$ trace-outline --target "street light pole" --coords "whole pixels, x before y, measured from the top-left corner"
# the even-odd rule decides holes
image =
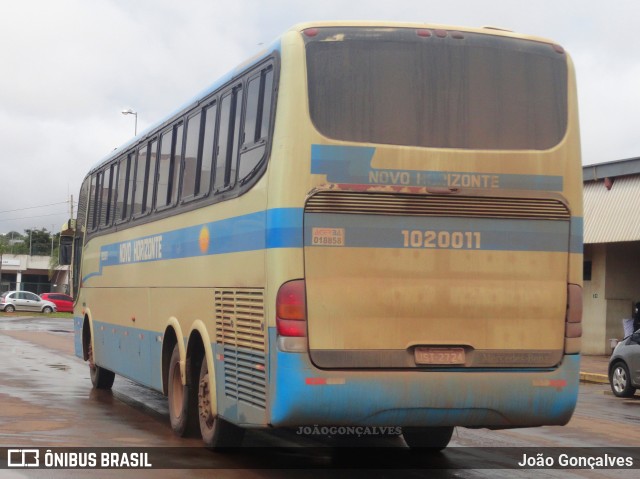
[[[134,128],[134,136],[137,136],[137,121],[138,113],[130,108],[127,109],[122,111],[121,113],[124,115],[134,115],[135,119]]]

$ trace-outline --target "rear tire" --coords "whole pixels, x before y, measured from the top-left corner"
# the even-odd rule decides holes
[[[115,378],[115,373],[109,370],[96,365],[94,361],[92,343],[90,338],[88,349],[88,359],[90,372],[90,376],[92,384],[95,389],[107,390],[111,389]]]
[[[180,366],[179,362],[180,358],[179,348],[176,343],[170,359],[168,378],[168,397],[170,421],[171,427],[175,434],[180,437],[186,437],[194,435],[198,431],[197,406],[197,395],[191,386],[182,384]]]
[[[433,451],[439,451],[446,448],[452,436],[454,428],[452,427],[402,427],[403,437],[408,447],[413,448],[427,448]]]
[[[632,386],[628,367],[624,362],[620,361],[615,363],[611,370],[609,377],[611,388],[615,396],[626,398],[631,397],[635,394],[636,388]]]
[[[200,430],[205,446],[211,449],[217,449],[237,447],[241,446],[245,430],[226,421],[218,416],[214,416],[211,410],[209,380],[209,375],[206,357],[203,357],[200,369],[198,392],[198,411]]]
[[[54,311],[53,310],[50,306],[45,306],[42,310],[43,313],[46,314],[50,314]]]
[[[7,305],[4,310],[5,312],[10,313],[15,312],[15,307],[12,305]]]

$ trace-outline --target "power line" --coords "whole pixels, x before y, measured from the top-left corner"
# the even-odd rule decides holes
[[[20,209],[6,210],[0,211],[0,214],[14,212],[27,210],[41,208],[52,206],[55,206],[63,204],[67,204],[70,202],[68,201],[65,201],[61,202],[44,205],[36,206],[21,208]]]
[[[39,218],[44,217],[68,215],[68,211],[64,212],[56,213],[41,215],[34,216],[15,218],[1,219],[0,221],[2,222],[19,221],[27,219]]]

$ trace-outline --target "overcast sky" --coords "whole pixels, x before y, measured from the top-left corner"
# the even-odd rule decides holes
[[[133,136],[134,118],[120,113],[126,107],[138,111],[138,131],[157,122],[296,23],[315,20],[355,19],[414,21],[466,26],[497,26],[550,38],[565,47],[572,57],[577,68],[583,161],[584,165],[640,156],[640,56],[637,30],[640,17],[640,3],[636,0],[445,0],[394,0],[390,1],[330,0],[0,0],[0,234],[33,227],[56,231],[68,217],[70,194],[76,202],[81,181],[90,167]]]

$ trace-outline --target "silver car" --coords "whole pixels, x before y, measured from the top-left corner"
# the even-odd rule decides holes
[[[632,397],[638,387],[640,389],[640,329],[617,344],[609,361],[609,380],[613,393],[618,397]]]
[[[12,312],[17,310],[47,313],[51,313],[56,311],[56,307],[53,302],[41,299],[38,295],[27,291],[9,291],[1,294],[0,297],[0,310],[6,312]]]

